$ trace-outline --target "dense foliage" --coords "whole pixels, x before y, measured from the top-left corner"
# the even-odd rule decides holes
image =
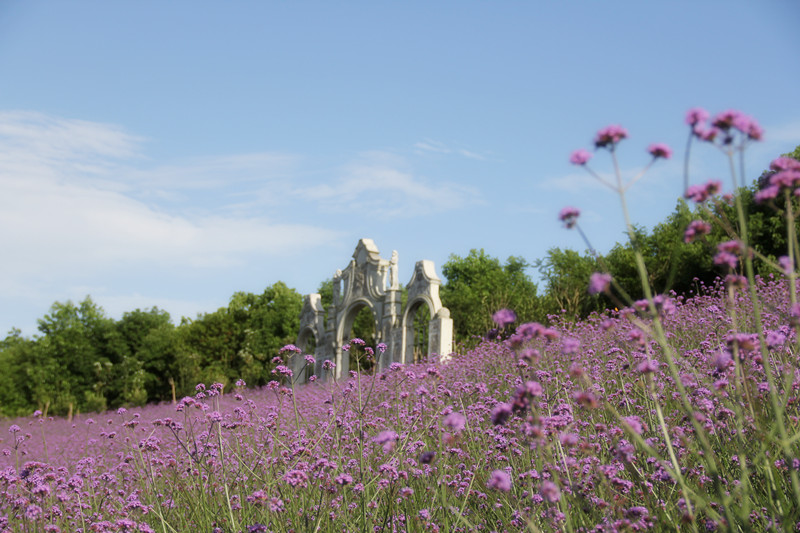
[[[449,259],[441,268],[446,281],[439,292],[444,306],[449,308],[454,322],[454,333],[457,341],[466,341],[473,335],[484,335],[495,326],[491,318],[495,311],[502,308],[510,308],[515,310],[520,320],[525,321],[541,319],[541,303],[537,293],[537,288],[525,271],[530,266],[523,258],[511,256],[503,265],[498,259],[488,256],[483,249],[479,250],[472,249],[466,257],[451,255]]]
[[[238,293],[233,295],[228,306],[192,319],[185,319],[176,327],[167,312],[156,308],[126,312],[119,321],[107,317],[101,308],[88,297],[77,305],[70,302],[54,304],[48,314],[39,321],[39,334],[32,339],[23,338],[16,330],[0,343],[0,414],[13,415],[28,413],[38,409],[46,413],[61,415],[170,400],[189,393],[198,381],[229,383],[243,377],[254,385],[263,385],[268,379],[272,358],[282,346],[296,339],[302,297],[279,281],[266,289],[262,294]]]

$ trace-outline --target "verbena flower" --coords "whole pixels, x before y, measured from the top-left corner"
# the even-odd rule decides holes
[[[558,486],[552,481],[547,480],[542,482],[540,489],[540,494],[544,500],[551,503],[555,503],[559,501],[561,497],[561,492]]]
[[[659,158],[668,159],[672,156],[672,151],[666,144],[660,143],[651,144],[648,148],[648,153],[654,158]]]
[[[507,403],[499,403],[492,409],[491,414],[491,419],[493,424],[498,425],[503,425],[508,419],[512,413],[512,406]]]
[[[517,319],[516,313],[513,310],[504,308],[499,310],[494,313],[492,317],[494,322],[500,327],[504,327],[515,322]]]
[[[710,114],[705,110],[701,108],[693,108],[688,111],[686,115],[686,123],[691,126],[706,122],[710,118]]]
[[[559,220],[563,222],[568,229],[574,227],[581,212],[577,208],[571,207],[564,207],[559,213]]]
[[[619,125],[610,125],[598,131],[594,143],[597,148],[604,148],[609,147],[613,149],[615,145],[628,136],[627,130]]]
[[[592,155],[591,153],[584,149],[580,149],[573,152],[570,157],[570,163],[581,166],[584,165],[591,159]]]
[[[494,470],[491,474],[487,484],[488,487],[505,492],[509,492],[512,488],[512,484],[511,479],[508,473],[502,470]]]
[[[443,424],[455,433],[461,432],[465,427],[466,423],[466,419],[460,412],[454,412],[447,415],[444,419]]]
[[[723,184],[718,180],[711,180],[702,185],[693,185],[689,187],[685,193],[685,198],[690,199],[697,203],[702,203],[706,201],[711,197],[719,193]]]
[[[596,272],[590,276],[588,291],[590,295],[594,295],[608,291],[612,278],[611,274]]]
[[[303,351],[293,344],[288,344],[284,346],[279,350],[279,353],[290,352],[294,352],[299,353]]]
[[[688,226],[684,234],[684,242],[689,243],[701,236],[710,234],[712,228],[710,224],[702,220],[693,220]]]

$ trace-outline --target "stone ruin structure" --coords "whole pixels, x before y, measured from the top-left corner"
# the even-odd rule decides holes
[[[440,279],[436,275],[433,261],[419,260],[406,287],[408,294],[406,306],[402,307],[398,268],[398,254],[394,250],[390,260],[381,258],[377,247],[371,239],[360,239],[348,267],[343,270],[337,270],[333,278],[333,301],[326,313],[319,294],[310,294],[305,297],[300,319],[300,331],[296,345],[305,353],[314,344],[315,369],[313,373],[323,379],[329,377],[330,371],[322,369],[323,362],[328,359],[336,364],[334,372],[337,379],[347,375],[350,368],[349,353],[341,347],[351,339],[345,337],[350,334],[356,315],[365,307],[369,308],[374,319],[376,343],[384,343],[387,347],[383,354],[375,353],[377,370],[381,371],[394,362],[406,364],[414,360],[414,318],[425,305],[429,313],[427,354],[437,354],[440,360],[449,360],[453,343],[453,323],[448,309],[442,306],[439,295]],[[305,364],[304,358],[296,357],[293,362],[293,371],[297,377]],[[310,374],[310,370],[299,380],[304,381]]]

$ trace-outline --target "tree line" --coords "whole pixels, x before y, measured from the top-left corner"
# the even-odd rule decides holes
[[[278,280],[259,294],[236,292],[226,307],[174,324],[167,312],[156,307],[125,312],[119,320],[112,319],[89,297],[77,304],[57,301],[38,323],[38,333],[29,339],[14,329],[0,343],[0,416],[26,415],[37,409],[50,414],[60,415],[171,400],[191,393],[197,383],[219,382],[228,385],[241,378],[254,387],[272,380],[272,361],[282,346],[296,341],[303,295]],[[644,297],[633,260],[634,245],[643,253],[652,286],[660,293],[688,294],[726,272],[712,261],[718,244],[733,237],[725,221],[735,220],[732,204],[721,200],[702,207],[679,200],[672,214],[650,231],[637,226],[634,241],[616,245],[605,255],[558,248],[549,249],[544,257],[530,264],[523,257],[510,257],[503,262],[481,250],[472,250],[465,256],[451,255],[441,268],[445,279],[440,291],[443,305],[452,311],[456,344],[469,345],[493,330],[492,314],[501,307],[515,310],[519,322],[538,321],[546,324],[553,315],[579,318]],[[735,192],[741,197],[748,219],[749,241],[757,253],[774,263],[786,251],[787,233],[783,211],[772,204],[755,202],[755,193],[770,173],[766,172],[750,186]],[[593,272],[609,272],[616,282],[613,291],[593,296],[586,291]],[[713,221],[711,233],[689,243],[684,242],[685,231],[692,220]],[[368,312],[356,318],[352,334],[369,340],[375,332]],[[318,288],[326,305],[332,300],[332,281],[327,279]],[[541,275],[542,292],[529,274],[535,268]],[[800,146],[790,156],[800,160]],[[769,275],[769,267],[763,265],[760,274]]]

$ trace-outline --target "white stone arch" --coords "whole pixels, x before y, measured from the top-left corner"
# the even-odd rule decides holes
[[[315,328],[310,327],[306,327],[300,330],[296,344],[301,351],[301,353],[293,357],[292,368],[295,376],[298,376],[301,372],[305,373],[299,381],[307,381],[309,376],[317,372],[317,364],[315,363],[314,367],[307,367],[304,355],[314,355],[316,361],[317,347],[320,343],[321,339]],[[313,340],[313,350],[310,346],[310,340]]]
[[[441,280],[435,273],[434,262],[427,260],[417,261],[411,280],[407,283],[408,301],[402,317],[400,328],[402,332],[402,343],[401,362],[406,363],[413,361],[413,323],[416,312],[423,305],[427,306],[431,318],[428,325],[428,355],[436,354],[441,359],[449,359],[452,349],[452,341],[453,325],[448,309],[443,307],[439,295]]]
[[[322,363],[320,359],[324,350],[325,328],[325,314],[320,295],[318,294],[305,295],[303,307],[301,311],[300,326],[296,346],[301,349],[303,354],[309,354],[309,338],[314,337],[314,349],[312,355],[316,358],[314,373],[318,374]],[[297,374],[301,371],[305,364],[304,358],[300,357],[293,357],[292,371]]]
[[[301,316],[300,335],[308,335],[308,330],[312,331],[317,341],[315,356],[317,361],[316,374],[322,378],[328,378],[330,373],[322,370],[323,362],[327,359],[336,364],[335,378],[346,377],[350,367],[349,354],[340,348],[348,341],[344,337],[351,328],[356,315],[365,306],[369,307],[375,321],[376,342],[387,344],[384,354],[376,353],[378,372],[393,362],[404,362],[408,359],[405,354],[405,323],[423,303],[428,306],[430,313],[428,354],[436,353],[443,359],[448,359],[452,349],[452,322],[447,309],[442,307],[438,292],[441,281],[436,275],[432,261],[418,261],[408,286],[409,304],[404,313],[401,303],[401,289],[398,279],[398,256],[396,251],[392,252],[391,260],[382,259],[372,239],[360,239],[350,262],[344,270],[337,270],[333,278],[332,304],[328,308],[326,318],[319,294],[307,296]],[[304,337],[298,336],[298,347]]]
[[[423,308],[427,309],[431,320],[435,315],[434,308],[431,302],[427,298],[419,297],[412,301],[408,301],[405,307],[401,323],[403,332],[403,347],[402,356],[403,360],[399,361],[404,364],[414,362],[414,351],[415,345],[414,332],[414,324],[417,314]],[[426,351],[426,355],[432,353],[430,343],[430,335],[431,329],[430,320],[426,326],[428,333],[429,345],[425,347]]]
[[[338,378],[345,374],[350,370],[350,352],[340,349],[351,340],[348,335],[352,335],[352,329],[356,316],[365,308],[369,309],[373,319],[376,342],[382,342],[382,338],[380,328],[380,321],[375,306],[375,302],[369,300],[365,298],[359,298],[348,305],[347,309],[340,314],[337,320],[336,337],[336,347],[337,345],[336,360],[337,368],[342,370],[336,374]]]

